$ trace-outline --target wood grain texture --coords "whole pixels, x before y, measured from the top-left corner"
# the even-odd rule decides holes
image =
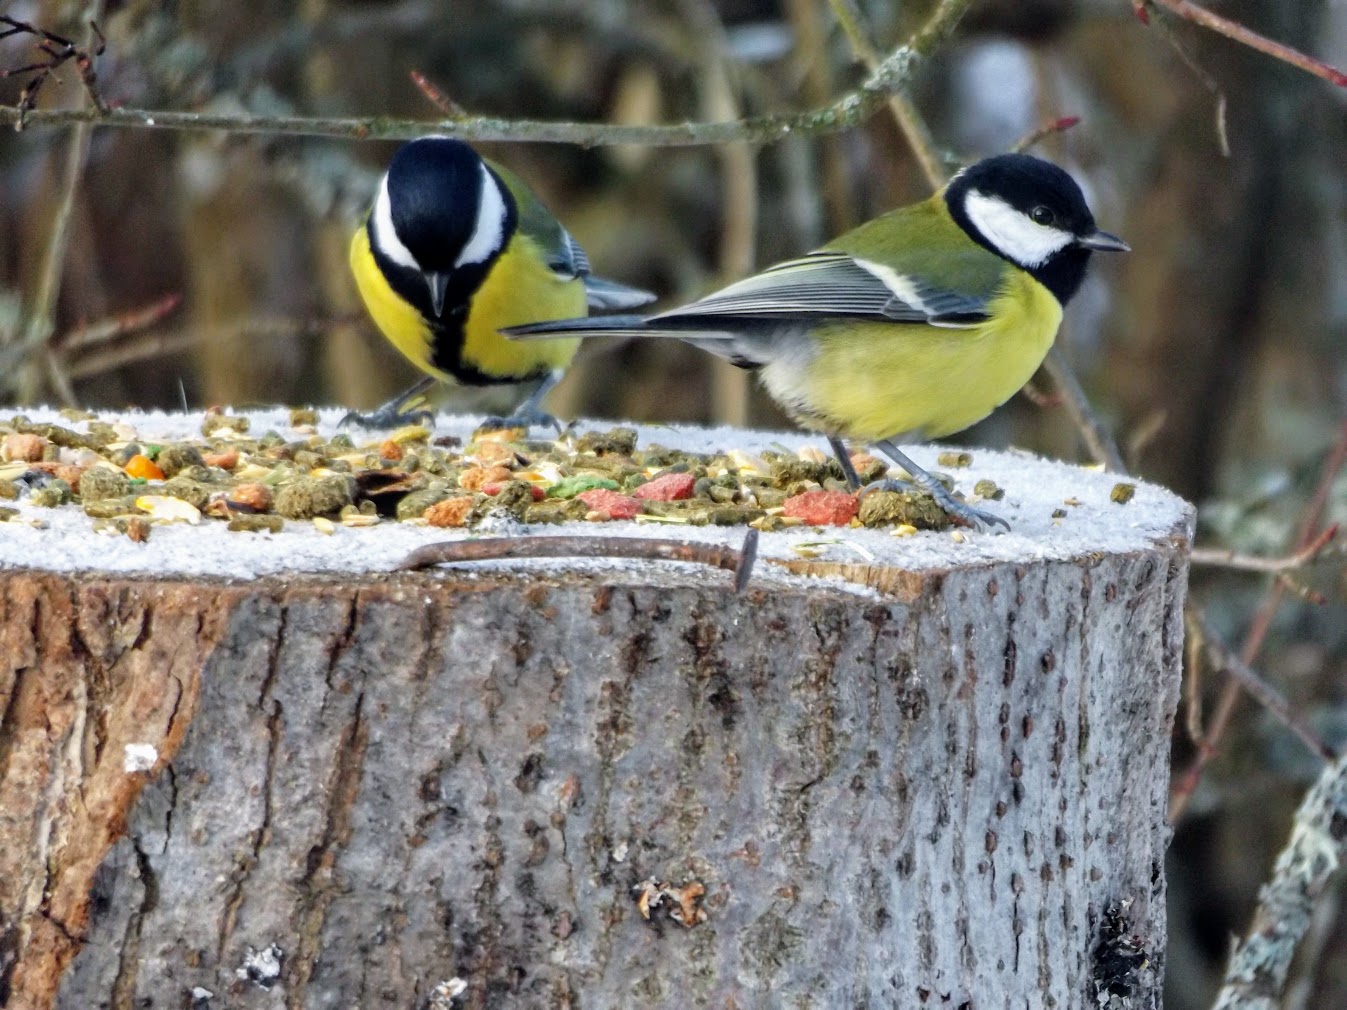
[[[1149,962],[1129,975],[1129,1006],[1159,1006],[1165,932],[1163,863],[1169,735],[1178,679],[1187,542],[1179,537],[1137,554],[908,574],[902,598],[861,596],[822,582],[728,594],[725,576],[663,567],[607,585],[592,577],[429,574],[208,585],[3,572],[0,611],[0,981],[13,1007],[959,1007],[1097,1007],[1105,910],[1115,906]],[[682,892],[706,919],[685,927],[662,905],[641,918],[638,885],[652,880]],[[123,772],[124,744],[152,743],[161,757],[149,773]],[[275,944],[280,972],[272,979],[246,961]],[[467,987],[454,1001],[434,988],[457,978]]]

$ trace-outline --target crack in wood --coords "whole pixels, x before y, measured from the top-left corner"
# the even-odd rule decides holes
[[[298,943],[295,956],[285,962],[286,1004],[288,1010],[301,1010],[307,1003],[307,987],[321,951],[321,935],[328,908],[336,896],[339,887],[335,866],[338,854],[349,839],[352,812],[362,779],[364,761],[369,739],[369,729],[364,714],[365,693],[363,689],[357,694],[351,717],[341,734],[334,755],[334,766],[325,794],[328,798],[320,841],[309,851],[304,874],[298,884],[299,898],[295,916]]]
[[[131,1010],[136,1004],[135,993],[140,963],[141,931],[144,920],[157,906],[159,898],[159,884],[150,858],[143,848],[139,836],[132,836],[131,842],[141,889],[141,900],[128,918],[122,938],[119,954],[119,965],[113,984],[111,996],[111,1007],[115,1010]]]

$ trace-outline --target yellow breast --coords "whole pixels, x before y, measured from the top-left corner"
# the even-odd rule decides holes
[[[483,373],[507,380],[541,375],[567,366],[579,347],[580,340],[509,341],[497,331],[505,327],[588,315],[583,282],[578,279],[566,280],[556,276],[530,238],[517,232],[487,275],[472,301],[465,329],[464,360]]]
[[[492,267],[472,299],[462,338],[461,361],[483,375],[500,382],[525,381],[565,367],[575,354],[580,340],[509,342],[497,332],[502,327],[587,315],[587,305],[583,283],[578,279],[564,280],[551,271],[526,236],[516,235]],[[434,331],[417,309],[398,295],[388,283],[370,251],[367,228],[357,228],[350,247],[350,266],[369,314],[388,341],[416,367],[444,382],[454,381],[455,376],[435,365],[459,359],[453,348],[436,348],[435,340],[452,339],[446,331]]]
[[[1026,384],[1044,359],[1060,326],[1063,311],[1055,296],[1026,273],[1012,270],[1001,293],[991,302],[989,322],[970,328],[943,328],[917,324],[835,323],[817,334],[816,352],[796,395],[778,395],[785,403],[796,402],[808,413],[798,419],[808,427],[826,428],[851,439],[868,442],[907,434],[919,438],[936,438],[962,430],[984,418]]]
[[[378,267],[370,250],[367,227],[361,225],[353,236],[349,253],[350,266],[362,299],[372,319],[388,341],[415,366],[443,381],[450,381],[452,377],[432,365],[430,360],[432,332],[419,312],[393,290]]]

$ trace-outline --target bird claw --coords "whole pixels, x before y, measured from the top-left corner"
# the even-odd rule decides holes
[[[876,491],[888,491],[911,494],[924,493],[920,487],[913,483],[892,478],[885,478],[871,483],[860,488],[857,495],[862,498],[867,494]]]
[[[980,532],[1009,532],[1011,527],[1007,520],[996,514],[974,508],[963,503],[955,502],[953,508],[946,507],[946,511],[957,520]]]
[[[861,498],[872,491],[892,491],[911,494],[918,493],[930,495],[945,513],[957,523],[981,532],[1008,532],[1011,528],[1009,523],[999,515],[974,508],[956,499],[940,484],[936,484],[937,491],[923,487],[915,483],[889,478],[868,484],[857,493]]]
[[[428,409],[403,409],[391,403],[365,415],[355,411],[348,412],[339,422],[339,427],[356,424],[369,429],[392,429],[412,425],[422,425],[433,428],[435,419],[435,413]]]
[[[478,426],[478,430],[496,431],[519,428],[528,429],[535,427],[553,427],[559,436],[564,429],[556,417],[540,410],[528,409],[518,411],[508,416],[491,416],[484,418]]]

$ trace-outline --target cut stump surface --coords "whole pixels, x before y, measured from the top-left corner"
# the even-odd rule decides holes
[[[45,510],[47,529],[0,525],[0,996],[11,1007],[956,1007],[1159,1005],[1165,940],[1163,867],[1170,725],[1177,695],[1191,510],[1176,498],[1144,484],[1126,506],[1108,502],[1109,477],[1011,454],[976,451],[968,479],[996,479],[1016,532],[1006,537],[832,530],[822,559],[799,558],[790,545],[819,533],[763,534],[762,554],[832,578],[787,574],[768,560],[738,597],[727,573],[669,562],[539,561],[392,572],[403,555],[447,531],[380,527],[322,536],[303,523],[268,538],[210,527],[157,528],[146,544],[95,535],[78,509]],[[687,437],[746,447],[817,439],[720,431]],[[603,535],[664,536],[668,531],[623,523],[600,526]],[[703,528],[683,536],[736,544],[743,531]],[[1067,494],[1083,503],[1062,521],[1048,515]]]

